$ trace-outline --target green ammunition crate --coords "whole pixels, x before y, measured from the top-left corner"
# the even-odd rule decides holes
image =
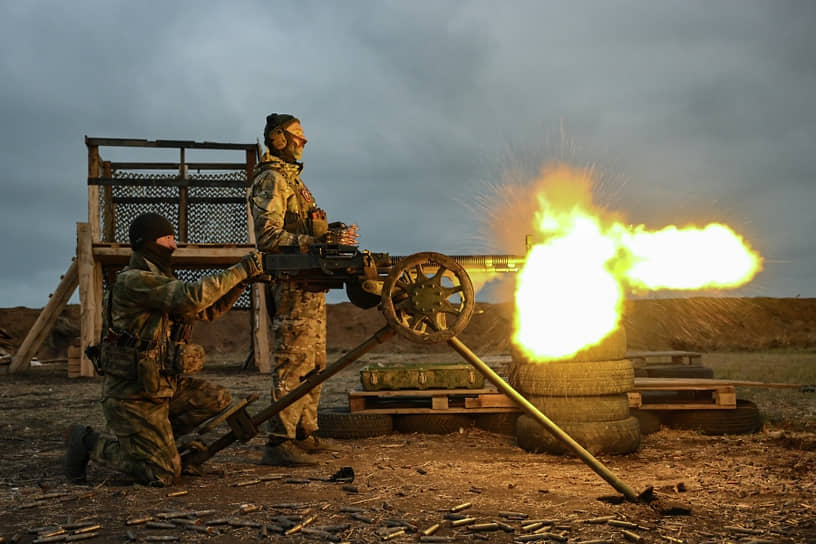
[[[416,389],[484,389],[484,376],[468,363],[373,363],[360,370],[362,388],[366,391]]]

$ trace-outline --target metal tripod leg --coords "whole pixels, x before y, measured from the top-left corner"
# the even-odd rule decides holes
[[[502,392],[514,401],[525,412],[532,417],[571,449],[594,471],[628,499],[632,501],[639,501],[639,496],[634,490],[618,478],[596,458],[553,422],[507,383],[463,343],[454,336],[446,342],[468,362],[475,367]]]
[[[389,326],[384,326],[368,339],[320,372],[310,376],[295,389],[280,399],[248,419],[235,422],[240,425],[237,430],[233,425],[233,421],[228,421],[233,429],[205,448],[186,452],[182,456],[182,465],[203,463],[217,453],[237,440],[245,441],[256,435],[260,425],[305,395],[314,388],[339,372],[378,345],[383,343],[392,337],[396,332]],[[243,408],[236,413],[246,413]]]

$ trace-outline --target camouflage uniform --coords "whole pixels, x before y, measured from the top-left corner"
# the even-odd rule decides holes
[[[299,177],[303,165],[286,162],[266,152],[256,171],[250,197],[250,201],[258,250],[264,252],[278,252],[285,247],[297,247],[295,251],[306,252],[309,245],[319,242],[320,235],[326,232],[325,215],[320,220],[321,211],[316,206],[313,196]],[[326,309],[324,292],[311,292],[289,283],[279,282],[270,286],[268,293],[273,317],[271,326],[274,338],[274,365],[272,399],[277,400],[300,385],[302,377],[326,366]],[[318,386],[270,420],[270,445],[295,438],[299,427],[308,436],[318,430],[317,411],[321,387]]]
[[[102,406],[108,426],[117,438],[103,436],[92,446],[90,458],[133,476],[142,483],[169,485],[180,476],[182,468],[174,437],[184,434],[231,403],[230,393],[221,386],[183,375],[178,360],[187,338],[178,330],[188,329],[192,319],[213,320],[229,310],[244,289],[242,282],[247,278],[246,268],[240,263],[221,272],[192,283],[183,282],[163,273],[139,251],[134,251],[128,266],[121,271],[105,301],[105,330],[112,331],[102,343],[100,362],[103,372]]]

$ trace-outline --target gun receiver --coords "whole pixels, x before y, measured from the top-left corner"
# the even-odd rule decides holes
[[[265,253],[263,259],[265,280],[294,282],[309,290],[320,291],[345,287],[349,300],[355,305],[365,309],[374,307],[380,303],[383,284],[395,266],[404,261],[406,257],[360,250],[354,246],[318,244],[311,246],[307,253],[300,253],[298,247],[285,248],[279,253]],[[470,273],[514,273],[520,271],[525,257],[510,255],[460,255],[448,257]],[[435,274],[439,267],[432,258],[423,263],[418,263],[426,274]]]

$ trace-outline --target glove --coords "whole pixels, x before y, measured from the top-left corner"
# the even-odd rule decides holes
[[[247,278],[251,278],[263,273],[263,262],[261,253],[253,251],[242,257],[238,264],[243,266],[247,274]]]
[[[358,226],[355,224],[348,226],[340,222],[330,223],[328,232],[326,235],[326,243],[331,244],[336,244],[354,246],[358,246],[358,239],[359,235]]]

